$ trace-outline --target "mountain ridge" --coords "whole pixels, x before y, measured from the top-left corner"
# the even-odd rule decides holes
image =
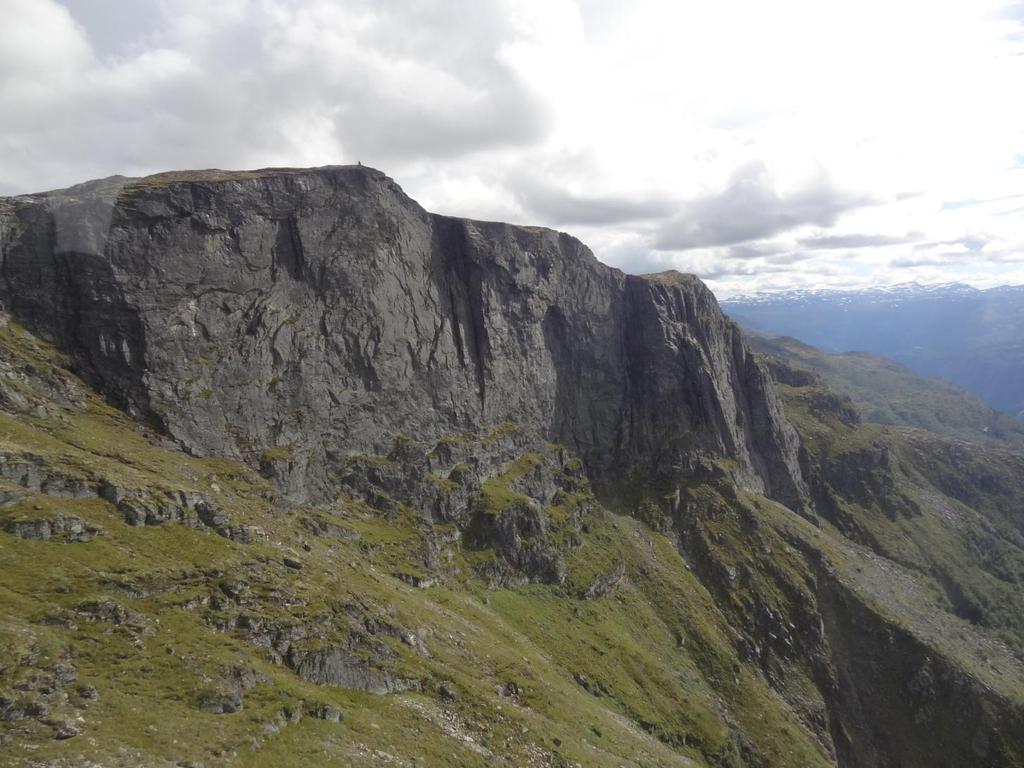
[[[644,279],[602,266],[578,240],[550,230],[435,216],[416,205],[385,175],[364,165],[251,172],[185,172],[99,182],[28,200],[9,219],[2,299],[22,322],[70,351],[90,378],[123,399],[122,406],[161,425],[191,450],[233,456],[307,442],[308,426],[278,418],[299,406],[321,435],[338,434],[340,444],[358,452],[376,452],[398,432],[399,421],[423,436],[512,419],[533,424],[552,439],[567,441],[595,472],[653,472],[669,483],[672,466],[689,464],[702,451],[736,460],[740,482],[800,505],[801,484],[792,441],[762,372],[719,312],[712,294],[696,278]],[[332,458],[317,452],[290,461],[294,491],[318,485],[326,492]],[[681,390],[673,379],[654,380],[639,372],[654,365],[666,344],[674,350],[669,364],[707,372]],[[651,445],[673,440],[672,432],[699,437],[697,445],[665,460],[652,454]],[[204,371],[195,360],[229,360],[240,351],[244,358],[231,370]],[[324,387],[326,370],[353,382],[343,396]],[[361,330],[333,310],[339,304],[359,319]],[[652,414],[665,406],[678,422],[669,425]],[[399,411],[390,435],[379,427]],[[595,379],[586,392],[580,389],[583,378]],[[190,381],[192,394],[177,391]],[[353,225],[340,231],[339,218]]]
[[[850,397],[865,421],[895,426],[919,427],[934,433],[976,442],[997,444],[1009,450],[1024,451],[1024,426],[1018,420],[977,400],[967,391],[940,379],[926,377],[892,361],[864,352],[828,354],[790,337],[771,337],[749,331],[747,336],[752,348],[803,373],[821,377],[821,384]]]
[[[721,306],[745,328],[777,336],[790,336],[829,352],[864,351],[892,359],[921,374],[942,378],[965,389],[990,405],[1017,417],[1024,412],[1024,357],[1020,342],[1024,329],[1024,286],[1003,286],[982,290],[956,284],[941,286],[920,286],[844,291],[791,292],[725,300]]]
[[[1024,289],[1024,284],[1003,284],[986,287],[978,287],[958,282],[924,283],[910,282],[855,288],[832,287],[783,289],[734,294],[720,301],[727,303],[771,302],[777,300],[795,300],[826,297],[842,297],[871,296],[883,300],[904,297],[924,296],[944,293],[952,295],[972,296],[991,292],[995,293],[1014,292]]]
[[[380,172],[358,167],[205,181],[169,176],[144,185],[108,179],[0,207],[0,568],[0,645],[0,756],[13,765],[230,765],[703,766],[710,768],[1019,766],[1024,762],[1024,529],[1018,514],[1024,474],[1021,455],[920,429],[868,423],[853,401],[790,361],[756,353],[699,280],[676,273],[634,278],[600,265],[580,242],[559,232],[429,215]]]

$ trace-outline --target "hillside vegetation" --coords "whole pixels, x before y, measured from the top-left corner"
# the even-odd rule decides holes
[[[423,478],[440,494],[476,493],[471,520],[446,523],[424,508],[422,492],[405,485],[407,499],[389,492],[403,487],[398,457],[352,457],[353,475],[335,504],[316,508],[283,507],[266,481],[244,464],[180,454],[157,435],[106,405],[63,368],[60,355],[10,322],[0,332],[4,394],[0,428],[3,475],[0,550],[4,659],[0,672],[4,762],[10,765],[381,765],[684,765],[767,766],[864,764],[882,743],[920,751],[920,765],[960,765],[964,748],[1018,765],[1024,678],[1020,657],[1020,530],[1011,523],[1018,486],[991,487],[1023,478],[1018,461],[998,453],[980,457],[952,488],[944,474],[958,447],[920,432],[847,425],[806,388],[782,386],[786,404],[818,464],[820,491],[837,500],[832,516],[813,524],[771,501],[734,492],[726,470],[711,465],[673,506],[653,495],[629,516],[606,509],[590,494],[572,457],[505,424],[484,435],[455,435],[432,449],[450,463],[464,454],[496,457],[493,472],[458,461],[447,473]],[[966,716],[949,702],[968,703],[972,732],[935,728]],[[893,718],[867,718],[867,695]],[[536,498],[548,484],[559,487],[542,510]],[[884,487],[865,490],[863,470]]]
[[[982,290],[961,284],[933,285],[906,284],[896,286],[850,290],[800,290],[724,300],[723,308],[745,328],[766,334],[793,337],[824,350],[837,353],[860,351],[894,360],[922,375],[936,377],[956,384],[989,405],[1021,420],[1024,414],[1024,286],[999,286]]]
[[[829,354],[789,337],[772,337],[754,333],[748,336],[752,347],[769,356],[784,362],[797,371],[797,377],[806,370],[817,374],[826,386],[851,398],[864,421],[888,425],[915,427],[946,436],[1024,451],[1024,423],[981,402],[960,387],[945,381],[919,374],[896,362],[863,352]]]
[[[581,242],[561,232],[430,214],[381,172],[360,165],[110,179],[0,202],[0,645],[0,764],[15,766],[707,766],[711,768],[1007,768],[1024,766],[1024,462],[1018,430],[962,395],[868,357],[832,359],[783,341],[771,357],[754,352],[705,286],[692,274],[626,275],[601,264]]]

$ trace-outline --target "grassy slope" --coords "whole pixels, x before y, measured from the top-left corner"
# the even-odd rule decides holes
[[[100,499],[65,499],[34,493],[0,509],[0,522],[75,514],[103,530],[86,543],[22,540],[0,531],[0,646],[8,650],[0,664],[0,694],[51,702],[47,718],[0,723],[12,740],[0,749],[6,765],[174,765],[315,765],[741,765],[739,753],[753,750],[762,765],[825,765],[823,752],[787,703],[754,671],[739,665],[725,617],[667,537],[625,517],[596,510],[571,557],[567,584],[492,591],[473,575],[467,552],[461,577],[421,590],[396,577],[424,531],[410,514],[388,515],[344,499],[318,514],[361,538],[315,538],[298,524],[309,511],[278,508],[261,477],[234,461],[194,458],[161,446],[161,439],[103,403],[61,369],[59,355],[12,325],[0,330],[1,358],[20,375],[9,378],[30,402],[29,414],[0,413],[0,451],[10,459],[31,454],[66,475],[116,483],[131,488],[204,491],[231,515],[233,523],[260,526],[266,537],[243,545],[204,529],[172,524],[131,528],[112,505]],[[251,616],[281,624],[325,623],[340,639],[352,632],[350,615],[390,624],[421,638],[429,656],[397,637],[386,637],[393,673],[422,682],[422,691],[377,695],[308,683],[252,645],[238,629],[218,629],[233,608],[216,608],[210,597],[237,590],[240,581],[250,596],[244,610]],[[257,674],[239,713],[212,714],[199,709],[200,698],[240,670]],[[585,587],[620,563],[627,563],[627,577],[604,598],[581,599]],[[91,620],[82,605],[109,598],[136,617],[127,622]],[[74,664],[79,678],[51,696],[40,684],[61,663]],[[77,718],[81,736],[55,741],[52,724]],[[67,404],[39,395],[41,380],[72,396]],[[338,724],[309,715],[324,703],[341,712]],[[77,689],[94,685],[99,698],[88,701]],[[302,571],[284,566],[283,557],[300,559]]]
[[[1024,519],[1020,514],[1020,499],[1024,498],[1024,456],[994,442],[965,441],[917,428],[866,423],[852,424],[821,405],[820,385],[797,386],[779,385],[788,418],[801,435],[819,479],[836,500],[845,537],[860,542],[925,583],[930,591],[942,595],[945,610],[966,621],[964,628],[974,639],[960,644],[968,660],[989,642],[978,638],[977,632],[1012,649],[1011,656],[1024,658],[1024,594],[1019,587],[1024,580]],[[866,489],[856,481],[864,472],[887,480]],[[941,630],[932,634],[941,645],[948,639]]]
[[[825,464],[885,447],[894,463],[895,490],[922,504],[921,515],[893,516],[887,502],[862,504],[853,496],[840,500],[856,529],[812,524],[764,498],[736,494],[726,476],[684,489],[670,525],[657,503],[641,505],[644,522],[591,505],[575,546],[566,549],[566,583],[491,590],[474,569],[494,561],[486,552],[451,546],[452,566],[432,587],[415,588],[404,577],[423,568],[412,554],[440,530],[404,505],[389,513],[343,497],[326,510],[280,508],[264,481],[243,464],[186,456],[102,402],[62,369],[59,355],[13,326],[0,329],[0,372],[24,400],[17,414],[0,411],[0,452],[10,459],[31,454],[65,475],[141,489],[191,490],[206,493],[240,525],[258,526],[266,535],[247,545],[178,524],[131,528],[113,506],[99,499],[66,499],[35,493],[0,508],[0,522],[76,514],[103,530],[90,542],[26,541],[0,530],[0,647],[0,697],[48,700],[47,717],[0,722],[0,759],[9,765],[362,765],[811,766],[835,764],[825,723],[828,666],[813,638],[827,582],[855,596],[861,623],[906,630],[931,653],[947,658],[1003,702],[1024,702],[1024,672],[1013,641],[1021,635],[1014,592],[1020,559],[1010,508],[1024,493],[1011,482],[1015,457],[994,450],[954,487],[942,486],[955,455],[938,452],[926,432],[843,424],[802,387],[781,387],[788,411],[813,455]],[[420,690],[378,696],[302,680],[229,620],[243,613],[257,623],[318,628],[317,644],[343,644],[373,624],[382,664],[395,675],[418,681]],[[483,514],[500,516],[524,500],[513,485],[542,461],[537,453],[524,453],[482,485]],[[201,699],[240,672],[253,678],[240,712],[214,715],[199,708]],[[125,621],[92,620],[82,605],[111,598],[135,617]],[[314,536],[302,523],[311,515],[359,536]],[[70,662],[79,679],[47,695],[46,677]],[[624,564],[625,576],[603,596],[585,599],[587,589]],[[55,741],[54,722],[79,718],[80,736]],[[548,508],[552,521],[565,519],[579,498]],[[341,713],[337,723],[310,715],[325,704]],[[987,598],[982,620],[964,606]],[[437,487],[454,491],[459,465]],[[95,686],[99,699],[84,699],[80,685]],[[301,571],[285,566],[285,557],[302,562]],[[935,737],[935,755],[947,747]]]
[[[941,435],[1024,450],[1024,423],[979,401],[961,388],[939,379],[922,376],[895,362],[865,353],[828,354],[794,339],[750,334],[751,342],[755,349],[791,365],[816,372],[828,387],[852,398],[865,421],[887,425],[916,427]]]
[[[805,473],[814,487],[820,512],[829,518],[816,527],[780,511],[774,519],[795,545],[822,553],[838,583],[887,624],[886,661],[876,644],[878,633],[860,633],[864,617],[832,623],[833,660],[840,673],[876,690],[863,706],[891,725],[885,733],[852,730],[849,743],[880,745],[878,753],[858,756],[863,765],[885,759],[908,765],[1022,764],[1024,757],[1024,569],[1024,521],[1019,512],[1024,493],[1024,457],[1018,452],[1012,431],[1000,438],[961,440],[968,423],[929,411],[948,401],[933,398],[934,393],[948,393],[944,385],[921,384],[922,398],[902,420],[940,423],[939,433],[913,427],[868,423],[849,418],[853,403],[827,390],[820,381],[777,368],[779,386],[788,419],[799,431],[805,448]],[[983,724],[1001,735],[1000,758],[975,752],[955,735],[969,734]],[[859,395],[865,385],[845,379],[845,367],[835,364],[821,374],[861,405],[882,395]],[[886,372],[869,366],[881,392],[898,385],[904,371]],[[941,694],[921,680],[959,681]],[[937,660],[953,665],[940,674],[930,671]],[[837,637],[860,635],[848,650]],[[962,396],[953,391],[949,402],[954,409]],[[945,711],[933,705],[931,696],[944,700]],[[906,747],[895,742],[906,737]]]

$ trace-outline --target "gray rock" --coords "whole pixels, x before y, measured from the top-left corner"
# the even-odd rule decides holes
[[[230,516],[210,497],[201,493],[181,490],[167,491],[161,493],[127,488],[108,482],[99,484],[98,495],[117,507],[128,524],[133,526],[160,525],[174,521],[193,528],[201,524],[213,529],[218,535],[245,543],[249,543],[265,537],[263,531],[255,526],[232,525]]]
[[[585,690],[592,695],[598,697],[604,696],[606,692],[600,683],[591,680],[584,674],[577,671],[574,675],[574,680]]]
[[[78,672],[75,666],[67,662],[62,662],[55,665],[52,671],[55,685],[60,686],[68,685],[78,679]]]
[[[21,707],[17,698],[13,695],[6,692],[0,692],[0,721],[11,721],[19,719],[23,714],[23,707]]]
[[[337,524],[318,516],[304,517],[301,523],[304,528],[315,536],[330,537],[349,540],[360,540],[360,534],[356,531]]]
[[[334,707],[328,704],[317,704],[312,707],[310,711],[311,716],[318,719],[326,720],[332,722],[339,722],[341,718],[341,712]]]
[[[566,579],[566,568],[559,550],[554,546],[549,533],[549,518],[544,509],[532,498],[524,497],[514,501],[498,515],[483,510],[475,518],[465,537],[470,547],[493,547],[497,556],[497,561],[490,572],[484,572],[496,585],[511,586],[524,580],[560,585]]]
[[[633,474],[663,485],[682,482],[704,456],[734,460],[736,481],[797,508],[806,502],[794,434],[785,424],[769,376],[699,279],[672,272],[650,277],[629,276],[600,264],[579,240],[551,230],[448,218],[427,213],[381,173],[361,166],[237,174],[169,174],[140,180],[110,179],[52,193],[10,199],[0,212],[1,302],[18,321],[64,348],[82,374],[128,411],[168,433],[189,452],[243,458],[262,468],[293,501],[333,498],[338,471],[350,454],[385,454],[397,434],[431,442],[460,431],[512,420],[577,451],[597,486]]]
[[[69,515],[58,515],[53,517],[30,520],[18,519],[8,519],[3,526],[6,531],[23,540],[44,540],[58,539],[65,542],[88,542],[102,529],[86,523],[80,517]]]
[[[82,478],[72,476],[47,466],[43,458],[35,455],[8,455],[0,454],[0,478],[6,479],[28,490],[65,498],[90,498],[97,496],[96,487]]]
[[[78,695],[85,700],[97,700],[99,697],[99,693],[95,686],[89,685],[80,685],[77,690]]]
[[[76,608],[77,612],[95,620],[119,624],[124,622],[127,612],[112,599],[106,598],[101,600],[84,602]]]
[[[47,717],[49,713],[49,706],[46,701],[39,699],[27,701],[24,705],[24,712],[26,717],[36,719],[42,719]]]
[[[331,647],[308,653],[300,658],[290,660],[291,665],[299,676],[311,682],[379,694],[394,693],[418,688],[418,682],[397,677],[388,672],[374,668],[343,650],[339,648]]]
[[[608,574],[595,580],[587,589],[584,594],[584,598],[589,599],[593,599],[601,597],[607,594],[615,588],[623,579],[626,573],[625,564],[620,561]]]
[[[27,540],[49,540],[52,534],[50,522],[44,519],[28,520],[23,520],[14,519],[5,521],[3,529],[20,539]]]
[[[445,701],[455,701],[458,697],[457,692],[453,684],[447,682],[443,682],[438,685],[437,692],[441,699]]]
[[[80,732],[78,727],[74,722],[67,720],[62,720],[54,723],[54,738],[58,740],[66,740],[78,736]]]
[[[198,700],[198,705],[201,710],[214,714],[228,714],[241,711],[243,704],[243,698],[240,690],[233,688],[219,688],[202,692]]]

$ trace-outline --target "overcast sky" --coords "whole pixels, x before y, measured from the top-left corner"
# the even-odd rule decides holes
[[[139,175],[169,169],[323,165],[359,161],[386,171],[428,209],[457,215],[549,225],[579,235],[605,262],[635,273],[673,268],[699,273],[721,296],[778,288],[923,282],[1024,283],[1024,2],[997,0],[703,1],[663,0],[0,0],[0,194],[40,191],[112,174]]]

